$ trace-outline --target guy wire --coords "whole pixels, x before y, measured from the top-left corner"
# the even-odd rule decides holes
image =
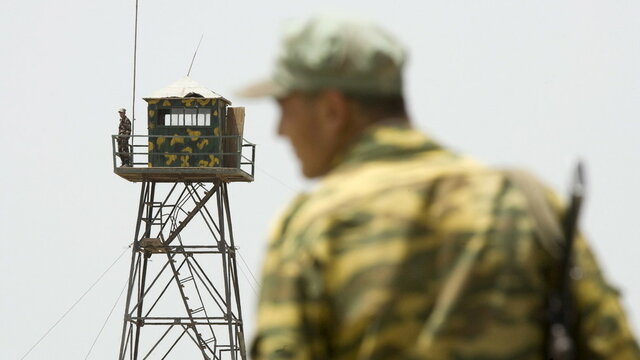
[[[119,301],[123,294],[127,284],[128,284],[128,281],[126,281],[119,295],[116,300],[107,316],[103,324],[95,338],[90,348],[85,357],[85,360],[87,360],[89,357],[96,344],[104,329],[109,319],[113,313]]]
[[[78,304],[102,279],[113,267],[116,264],[129,248],[131,245],[129,247],[125,248],[120,254],[107,268],[89,287],[70,307],[65,313],[61,315],[59,319],[42,335],[20,359],[24,359],[31,353],[33,349],[37,347],[51,332]]]

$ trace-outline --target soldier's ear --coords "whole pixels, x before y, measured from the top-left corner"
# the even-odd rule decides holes
[[[332,89],[328,89],[320,93],[319,96],[318,112],[319,120],[323,122],[323,127],[327,127],[328,130],[333,133],[338,133],[343,131],[348,124],[350,110],[347,98],[340,92]]]

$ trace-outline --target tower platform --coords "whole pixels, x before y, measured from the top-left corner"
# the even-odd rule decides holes
[[[163,182],[167,183],[184,182],[212,182],[216,180],[220,180],[226,183],[233,182],[254,182],[254,170],[255,144],[251,143],[239,136],[199,136],[198,140],[206,139],[221,144],[215,152],[166,152],[160,153],[151,151],[152,147],[148,145],[134,145],[130,147],[131,152],[118,152],[118,135],[112,135],[112,142],[113,172],[119,176],[131,182]],[[134,135],[129,137],[137,143],[148,143],[157,139],[158,136]],[[131,166],[118,167],[118,157],[125,153],[132,159]],[[181,142],[189,141],[188,136],[165,136],[167,143],[177,139]],[[200,166],[193,166],[197,163],[203,164]]]
[[[210,168],[172,167],[153,168],[143,167],[137,167],[118,167],[114,168],[114,173],[127,180],[133,182],[141,182],[145,181],[152,182],[210,182],[214,179],[219,179],[225,182],[252,182],[254,179],[253,175],[237,168],[232,168],[216,167]]]

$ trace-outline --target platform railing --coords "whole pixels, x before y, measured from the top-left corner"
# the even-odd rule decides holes
[[[120,155],[130,155],[130,167],[138,169],[148,168],[151,161],[151,156],[155,156],[174,155],[178,157],[187,155],[190,156],[207,156],[212,155],[219,159],[219,163],[211,167],[220,168],[226,167],[242,170],[253,177],[255,172],[255,144],[248,141],[241,136],[237,135],[205,136],[197,136],[198,140],[205,139],[218,140],[220,145],[218,147],[220,151],[208,152],[149,152],[149,140],[155,140],[162,137],[167,141],[177,138],[184,140],[193,138],[196,136],[182,135],[132,135],[126,136],[130,152],[118,152],[118,140],[122,135],[112,135],[112,157],[114,170],[118,167],[118,163]],[[147,144],[134,144],[145,141]],[[206,167],[204,166],[188,166],[191,167]],[[186,167],[177,165],[176,167]]]

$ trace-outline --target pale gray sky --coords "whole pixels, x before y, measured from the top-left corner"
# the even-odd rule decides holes
[[[140,98],[184,76],[201,33],[205,35],[191,74],[192,78],[247,109],[245,137],[258,144],[256,182],[229,186],[237,244],[252,273],[258,275],[269,222],[293,195],[312,185],[302,179],[287,144],[275,136],[276,107],[269,101],[246,101],[233,96],[236,89],[268,74],[277,48],[280,29],[285,20],[324,11],[340,11],[373,19],[397,35],[410,50],[406,89],[415,125],[448,145],[493,165],[526,167],[565,195],[572,163],[580,157],[588,164],[589,192],[582,224],[610,281],[622,290],[624,303],[635,329],[640,329],[640,289],[638,282],[640,247],[639,204],[640,76],[640,4],[636,1],[379,1],[308,1],[278,0],[266,1],[140,0],[136,118],[144,119],[146,104]],[[0,5],[0,103],[2,111],[0,142],[4,149],[0,204],[1,231],[0,254],[0,359],[19,359],[107,268],[132,240],[140,184],[128,183],[112,173],[110,135],[117,131],[117,107],[131,108],[131,93],[134,1],[28,1],[4,0]],[[83,359],[127,278],[129,250],[105,277],[26,359]],[[117,356],[124,306],[121,300],[89,359],[112,359]],[[255,296],[244,274],[240,275],[244,315],[248,336],[253,333]],[[144,130],[144,120],[137,122],[137,130]]]

